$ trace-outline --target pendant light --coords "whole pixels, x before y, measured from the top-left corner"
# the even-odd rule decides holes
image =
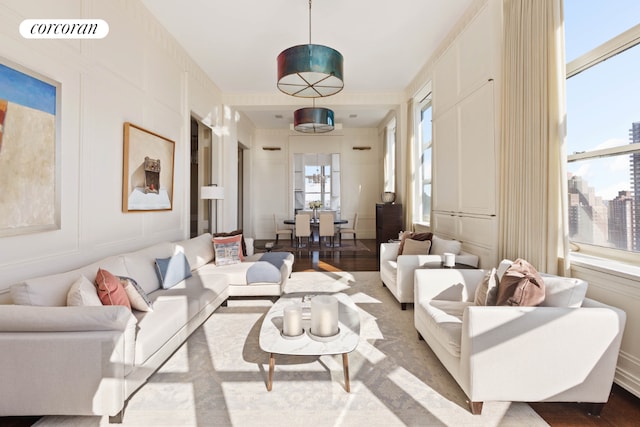
[[[277,57],[278,71],[278,78],[277,87],[283,92],[291,96],[309,98],[326,97],[337,93],[344,88],[343,75],[343,56],[337,51],[329,47],[321,45],[315,45],[311,43],[311,11],[312,1],[309,0],[309,44],[293,46],[281,52]]]
[[[294,130],[305,133],[325,133],[334,130],[334,114],[332,110],[325,108],[318,108],[314,106],[311,108],[303,108],[299,109],[294,112]]]

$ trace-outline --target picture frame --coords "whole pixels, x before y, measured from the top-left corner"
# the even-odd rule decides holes
[[[0,237],[56,230],[61,229],[61,97],[62,87],[61,83],[0,56]]]
[[[167,211],[172,210],[173,200],[175,141],[126,121],[124,127],[122,208],[124,213],[134,212]]]

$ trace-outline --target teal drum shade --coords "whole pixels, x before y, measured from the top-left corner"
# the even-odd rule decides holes
[[[334,130],[334,114],[332,110],[325,108],[305,108],[299,109],[294,112],[294,130],[305,133],[325,133]]]
[[[341,91],[344,87],[343,76],[343,56],[337,50],[322,45],[306,44],[291,47],[281,52],[277,57],[278,71],[278,78],[277,87],[283,92],[294,97],[313,98],[331,96]]]

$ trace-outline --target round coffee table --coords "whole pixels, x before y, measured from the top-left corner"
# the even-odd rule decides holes
[[[283,322],[283,311],[286,306],[295,303],[302,303],[304,296],[309,293],[297,293],[282,295],[270,309],[264,319],[260,330],[259,341],[260,348],[266,352],[270,353],[267,391],[272,390],[276,354],[288,355],[311,356],[342,354],[345,385],[345,390],[350,393],[350,385],[348,367],[348,353],[352,352],[358,345],[360,328],[360,316],[356,306],[349,296],[343,293],[330,293],[339,300],[339,332],[335,338],[318,340],[310,335],[310,312],[303,307],[303,315],[302,326],[304,330],[302,335],[298,337],[285,337],[281,334]],[[319,292],[312,295],[326,294]]]

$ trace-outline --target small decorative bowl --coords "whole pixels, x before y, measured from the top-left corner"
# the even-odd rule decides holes
[[[386,204],[390,204],[394,202],[395,200],[395,192],[383,192],[381,198],[382,196],[382,202]]]

